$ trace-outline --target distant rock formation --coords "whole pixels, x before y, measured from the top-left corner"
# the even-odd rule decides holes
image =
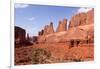
[[[62,22],[60,19],[56,32],[60,32],[68,30],[67,29],[67,19],[64,19]]]
[[[54,32],[53,23],[51,21],[49,28],[49,34],[55,33]]]
[[[80,43],[93,43],[94,41],[94,32],[93,34],[94,30],[94,24],[93,26],[94,20],[94,9],[91,10],[86,13],[78,13],[75,15],[73,15],[73,16],[69,22],[70,23],[69,26],[70,29],[67,30],[67,19],[63,19],[63,21],[59,20],[59,23],[55,33],[54,34],[52,23],[50,25],[46,25],[42,31],[39,33],[43,35],[42,36],[38,38],[38,42],[45,43],[51,43],[62,42],[66,42],[68,45],[68,43],[72,45],[73,45],[73,41],[75,45],[78,45]],[[43,36],[44,35],[46,36]]]
[[[54,33],[53,23],[51,22],[50,21],[50,25],[45,25],[44,29],[39,32],[38,33],[39,36],[46,35]]]
[[[75,15],[71,18],[69,26],[69,28],[76,27],[76,26],[85,25],[86,23],[86,15],[87,17],[86,13],[80,13]]]
[[[26,33],[25,29],[21,28],[22,27],[15,26],[15,41],[21,41],[26,40],[26,36],[25,38],[26,35]]]
[[[49,32],[49,25],[45,25],[44,30],[44,31],[43,35],[47,35]]]
[[[27,32],[27,36],[26,39],[29,40],[30,40],[29,34]]]
[[[63,23],[64,31],[68,30],[67,29],[67,20],[68,19],[64,18]]]
[[[87,12],[87,18],[86,23],[89,24],[94,23],[94,9],[92,9],[92,10]]]
[[[73,16],[70,21],[69,28],[76,27],[76,26],[80,26],[90,24],[94,22],[94,9],[91,10],[86,13],[79,13]]]
[[[37,44],[38,42],[38,36],[33,36],[32,40],[34,44]]]
[[[56,32],[61,32],[63,27],[62,26],[62,21],[59,21],[59,22]]]
[[[50,25],[46,25],[43,27],[45,28],[38,32],[38,34],[39,36],[52,34],[55,32],[53,26],[53,22],[50,22]],[[56,32],[60,32],[68,30],[67,29],[67,19],[63,19],[63,21],[59,21],[59,24],[57,28]]]
[[[15,47],[19,47],[23,46],[32,45],[32,43],[28,40],[27,39],[29,39],[29,34],[28,36],[27,34],[28,37],[26,38],[26,32],[25,29],[21,28],[22,27],[15,26]]]
[[[44,34],[44,30],[43,29],[37,33],[39,34],[37,35],[42,36]]]

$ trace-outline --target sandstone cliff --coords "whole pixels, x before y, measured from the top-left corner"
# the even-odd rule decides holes
[[[90,24],[94,22],[94,9],[91,10],[86,13],[80,13],[73,16],[72,17],[70,21],[69,28],[75,27],[78,26]]]
[[[48,27],[50,30],[50,26],[46,26],[44,29],[44,34],[46,32],[47,35],[42,35],[44,36],[39,37],[38,41],[40,42],[47,43],[51,43],[55,42],[53,43],[58,42],[67,42],[71,40],[79,40],[84,41],[82,42],[89,40],[87,41],[93,42],[94,40],[94,32],[93,34],[94,30],[94,24],[93,23],[94,19],[94,15],[93,14],[94,10],[93,9],[91,10],[86,13],[81,13],[74,15],[73,16],[71,19],[69,26],[69,28],[67,31],[66,27],[67,29],[67,19],[64,19],[62,22],[61,20],[59,21],[57,29],[55,33],[53,33],[53,30],[51,34],[49,30],[48,32]]]

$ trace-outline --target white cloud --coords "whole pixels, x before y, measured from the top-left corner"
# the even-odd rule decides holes
[[[27,4],[15,4],[15,8],[25,8],[30,6]]]
[[[35,17],[32,17],[27,19],[30,21],[36,20],[35,19]]]
[[[77,13],[81,13],[84,12],[85,13],[89,11],[90,10],[92,10],[92,8],[79,8],[77,11]]]
[[[24,19],[29,21],[33,21],[37,18],[33,17],[24,17]]]

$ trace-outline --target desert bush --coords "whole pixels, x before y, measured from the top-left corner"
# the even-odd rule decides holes
[[[38,64],[51,63],[52,62],[51,57],[52,59],[51,54],[50,52],[45,50],[46,49],[42,49],[38,48],[39,49],[35,49],[33,50],[31,55],[32,59],[32,63],[34,64]]]

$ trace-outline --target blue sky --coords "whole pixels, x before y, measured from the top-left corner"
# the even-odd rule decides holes
[[[58,25],[59,20],[63,20],[65,18],[69,19],[67,20],[69,21],[72,16],[77,13],[84,12],[88,12],[86,11],[90,9],[85,8],[73,7],[56,6],[39,5],[24,4],[15,4],[15,14],[14,12],[15,16],[15,25],[21,27],[25,29],[28,34],[29,32],[30,37],[31,36],[37,35],[40,30],[43,29],[44,26],[47,25],[52,21],[54,25],[54,26],[55,31]]]

